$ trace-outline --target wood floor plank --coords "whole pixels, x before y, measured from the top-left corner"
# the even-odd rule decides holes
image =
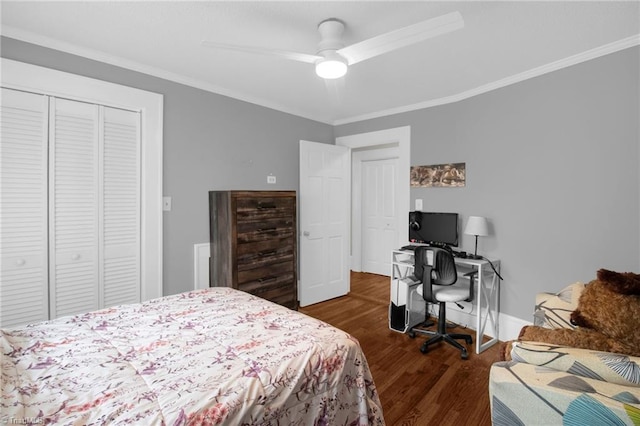
[[[387,426],[462,425],[491,425],[488,390],[488,379],[490,366],[499,359],[498,344],[479,354],[475,354],[475,345],[468,345],[470,359],[462,360],[457,349],[445,343],[434,345],[427,354],[422,354],[419,349],[427,336],[420,336],[410,339],[407,335],[390,330],[388,326],[388,311],[390,283],[389,277],[366,273],[351,273],[351,292],[345,296],[302,308],[301,312],[324,321],[348,332],[358,340],[365,354],[380,396]],[[452,327],[451,332],[471,334],[475,340],[475,330]]]

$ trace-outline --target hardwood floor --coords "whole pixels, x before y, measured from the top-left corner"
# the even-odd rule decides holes
[[[363,349],[373,375],[383,408],[386,425],[491,425],[488,391],[488,379],[490,366],[499,359],[498,344],[477,355],[474,346],[469,346],[469,360],[461,360],[459,350],[443,342],[435,346],[426,354],[422,354],[419,349],[426,337],[421,336],[411,339],[405,334],[392,331],[388,328],[389,277],[366,273],[351,273],[351,292],[345,296],[302,308],[300,311],[344,330],[358,339]],[[475,345],[475,330],[454,328],[456,332],[468,333],[473,335]]]

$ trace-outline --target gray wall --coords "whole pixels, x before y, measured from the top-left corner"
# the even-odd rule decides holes
[[[164,193],[173,197],[173,210],[164,214],[164,293],[171,294],[192,288],[192,244],[208,241],[207,191],[221,189],[298,189],[298,140],[305,139],[331,143],[335,137],[407,125],[412,127],[411,165],[463,162],[467,164],[467,187],[458,189],[411,189],[411,199],[423,198],[425,211],[458,211],[462,217],[462,230],[469,214],[489,217],[493,236],[479,239],[479,252],[502,259],[501,310],[507,314],[530,321],[535,292],[554,291],[575,280],[590,281],[598,268],[640,272],[640,202],[639,47],[632,48],[453,104],[335,127],[260,107],[154,77],[2,37],[1,56],[164,94]],[[461,248],[473,250],[473,237],[462,235]],[[266,186],[266,174],[277,175],[278,184]]]
[[[456,189],[432,188],[411,188],[411,206],[416,198],[424,199],[423,211],[455,211],[462,215],[461,232],[469,215],[486,216],[490,221],[493,235],[479,240],[479,253],[502,259],[501,311],[514,317],[531,320],[535,294],[542,291],[556,291],[577,280],[589,282],[599,268],[640,273],[640,200],[639,47],[634,47],[446,106],[431,108],[335,127],[335,136],[341,136],[407,125],[411,126],[411,165],[422,165],[455,162],[467,162],[467,187]],[[473,251],[474,237],[462,235],[461,248]]]
[[[172,197],[172,211],[164,213],[163,227],[164,233],[163,243],[164,255],[163,276],[164,294],[172,294],[193,289],[193,244],[209,241],[208,204],[208,191],[232,189],[261,190],[265,189],[298,190],[299,139],[333,143],[333,128],[329,125],[298,117],[154,77],[57,51],[3,37],[0,48],[1,56],[7,58],[159,93],[164,95],[164,149],[163,180],[164,194]],[[277,177],[276,185],[267,185],[266,178],[270,172]]]

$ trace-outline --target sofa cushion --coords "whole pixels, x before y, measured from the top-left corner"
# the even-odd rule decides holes
[[[617,385],[604,381],[581,377],[568,373],[540,366],[517,362],[507,361],[493,364],[490,371],[489,388],[493,426],[532,425],[637,425],[640,412],[640,388]]]
[[[534,316],[534,325],[549,328],[567,328],[572,329],[576,327],[570,323],[570,319],[571,313],[576,309],[581,294],[585,287],[585,283],[577,282],[566,287],[557,293],[540,293],[536,295],[536,302]]]
[[[589,378],[632,387],[640,387],[640,357],[561,346],[538,342],[515,342],[512,347],[511,356],[513,361],[526,363],[549,368]]]

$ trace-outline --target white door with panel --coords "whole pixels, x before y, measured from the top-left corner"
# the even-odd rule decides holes
[[[383,275],[389,275],[391,266],[388,253],[397,248],[398,235],[397,220],[398,209],[396,193],[398,160],[397,158],[378,160],[370,160],[361,162],[362,176],[361,180],[362,206],[361,212],[362,218],[362,271]]]
[[[9,247],[12,240],[24,245],[23,253],[2,250],[2,279],[0,287],[0,325],[9,326],[83,312],[117,304],[140,301],[140,113],[80,102],[3,89],[2,114],[2,213],[0,220],[3,247]],[[35,97],[45,104],[40,138],[33,136],[31,145],[22,140],[14,139],[14,134],[27,135],[24,131],[12,130],[12,123],[18,119],[33,122],[33,112],[19,106]],[[31,310],[25,293],[16,293],[30,282],[25,267],[36,254],[42,265],[33,299],[48,301],[48,307]],[[9,154],[14,151],[16,142],[24,149],[32,145],[41,147],[38,155],[45,157],[37,169],[16,166],[23,163]],[[14,181],[24,186],[22,194],[4,190]],[[42,194],[38,201],[29,197],[30,193]],[[22,214],[22,228],[16,228],[16,222]],[[37,241],[39,249],[24,244]],[[21,229],[20,235],[11,235],[13,229]],[[25,259],[16,259],[16,254],[23,254]],[[21,269],[26,272],[21,275],[15,273]]]
[[[305,306],[347,294],[350,288],[349,254],[350,222],[350,148],[306,141],[300,141],[300,189],[299,193],[300,219],[300,275],[299,296],[300,306]]]

